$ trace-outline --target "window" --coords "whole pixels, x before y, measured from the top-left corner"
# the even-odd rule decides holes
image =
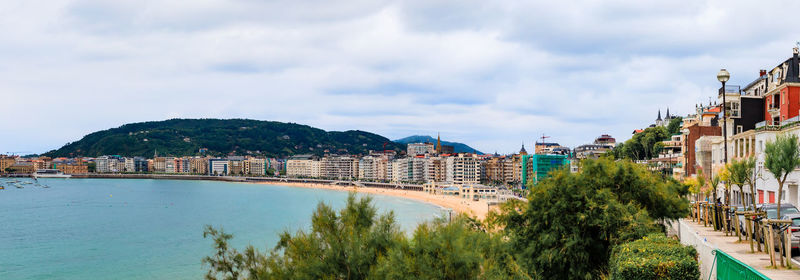
[[[736,132],[737,134],[742,133],[743,127],[741,125],[737,125],[736,130]]]

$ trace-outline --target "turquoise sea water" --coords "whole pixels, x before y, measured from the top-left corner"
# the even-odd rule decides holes
[[[273,248],[283,230],[309,229],[311,212],[321,200],[339,209],[344,205],[348,192],[229,182],[124,179],[40,179],[49,189],[27,184],[23,190],[3,184],[7,188],[0,191],[0,279],[202,279],[206,269],[201,263],[202,257],[212,253],[211,241],[202,237],[203,227],[207,224],[223,227],[227,232],[234,234],[233,245],[241,250],[249,243],[262,250]],[[419,223],[442,215],[442,210],[437,206],[389,196],[373,196],[375,205],[383,212],[393,210],[404,231],[409,232]]]

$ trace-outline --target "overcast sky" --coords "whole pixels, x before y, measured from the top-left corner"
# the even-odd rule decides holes
[[[135,122],[181,118],[245,118],[302,123],[328,130],[365,130],[396,139],[414,134],[441,135],[444,139],[464,142],[482,151],[506,153],[518,150],[521,142],[531,143],[544,132],[551,140],[571,147],[589,142],[605,132],[621,140],[629,139],[632,130],[653,122],[659,109],[687,115],[699,101],[706,103],[719,86],[714,75],[723,67],[731,71],[731,84],[746,84],[756,78],[759,69],[772,67],[791,55],[791,49],[799,39],[797,17],[800,1],[665,1],[656,4],[643,1],[483,1],[279,0],[107,1],[7,0],[0,2],[0,153],[41,153],[79,139],[87,133]]]

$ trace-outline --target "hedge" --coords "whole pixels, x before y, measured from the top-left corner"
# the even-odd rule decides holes
[[[619,245],[613,250],[610,262],[610,280],[646,279],[697,280],[700,276],[699,268],[697,260],[697,251],[692,246],[684,246],[677,241],[667,238],[661,233],[647,235],[641,239]]]

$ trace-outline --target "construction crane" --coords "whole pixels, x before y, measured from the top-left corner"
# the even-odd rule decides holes
[[[546,142],[544,141],[548,138],[552,138],[549,136],[544,135],[546,134],[542,134],[542,136],[538,139],[542,139],[541,140],[540,144],[541,142],[542,144]]]

